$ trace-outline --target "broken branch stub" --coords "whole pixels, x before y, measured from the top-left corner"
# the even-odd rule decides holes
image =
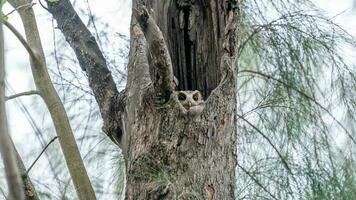
[[[140,26],[145,36],[148,47],[149,52],[148,52],[152,59],[149,59],[150,64],[151,64],[155,67],[157,71],[153,81],[155,89],[158,95],[162,97],[164,100],[168,100],[174,89],[172,85],[173,79],[173,73],[172,64],[168,49],[165,40],[161,31],[154,20],[151,16],[144,5],[138,5],[136,9],[133,9],[134,15]]]

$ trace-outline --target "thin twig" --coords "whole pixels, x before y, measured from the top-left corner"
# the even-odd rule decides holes
[[[238,48],[238,53],[241,54],[241,53],[248,42],[257,34],[264,29],[270,27],[275,23],[281,20],[283,20],[289,18],[297,17],[301,15],[302,11],[295,11],[297,12],[290,13],[283,15],[280,17],[274,20],[273,20],[266,24],[260,25],[256,25],[257,27],[258,28],[254,29],[250,35],[248,35],[247,39],[241,42],[241,46],[240,44]]]
[[[40,92],[35,90],[31,90],[33,91],[29,91],[20,93],[6,97],[5,98],[6,101],[14,99],[20,97],[25,96],[36,95],[40,95]]]
[[[30,124],[38,140],[43,148],[45,147],[46,143],[41,130],[40,129],[36,121],[21,99],[15,99],[15,102],[18,106],[23,114],[27,119],[27,120]],[[49,165],[52,172],[53,176],[56,181],[58,186],[62,184],[62,183],[59,179],[58,174],[55,173],[55,168],[53,163],[50,158],[50,155],[46,152],[45,154]],[[10,83],[7,80],[6,83],[7,88],[10,92],[14,93],[14,89],[12,88]]]
[[[244,168],[238,163],[237,162],[237,166],[247,175],[261,188],[267,193],[274,199],[278,200],[279,199],[275,197],[271,192],[267,190],[267,188],[262,185],[256,178],[251,175],[249,171],[248,171]]]
[[[49,12],[50,12],[48,8],[43,4],[41,0],[39,0],[39,2],[42,8],[43,8]]]
[[[345,132],[352,141],[355,145],[356,143],[356,141],[352,135],[340,121],[336,119],[336,117],[326,108],[322,105],[314,98],[310,96],[304,92],[293,86],[289,84],[270,75],[268,75],[258,71],[248,70],[243,70],[238,72],[239,73],[248,73],[255,74],[268,79],[271,79],[297,92],[303,96],[307,99],[311,100],[313,102],[319,107],[323,110],[340,126]]]
[[[269,137],[265,134],[258,128],[245,118],[242,116],[238,114],[236,114],[238,117],[244,121],[255,130],[265,139],[267,140],[267,141],[275,151],[285,167],[290,174],[293,175],[292,171],[287,162],[284,158],[281,153],[273,143]]]
[[[11,11],[5,15],[6,17],[15,12],[15,11],[19,11],[18,10],[23,8],[30,7],[34,6],[36,3],[29,2],[31,3],[27,3],[17,7],[18,8],[15,8]]]
[[[0,191],[5,199],[5,200],[9,200],[8,199],[3,189],[1,188],[3,187],[0,187]]]
[[[58,139],[58,136],[57,136],[53,138],[44,148],[34,161],[31,165],[26,172],[27,175],[31,170],[33,167],[37,162],[42,155],[51,144],[57,139]]]

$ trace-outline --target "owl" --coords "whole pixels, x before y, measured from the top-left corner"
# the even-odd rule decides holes
[[[202,96],[201,92],[197,90],[193,91],[177,91],[177,96],[180,103],[183,107],[185,111],[188,115],[189,116],[193,117],[197,116],[202,113],[203,110],[205,105]]]

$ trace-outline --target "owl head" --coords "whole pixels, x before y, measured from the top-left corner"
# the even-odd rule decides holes
[[[177,91],[177,95],[178,99],[181,104],[187,111],[190,110],[191,107],[201,105],[203,102],[202,96],[200,91],[196,90],[194,91]]]

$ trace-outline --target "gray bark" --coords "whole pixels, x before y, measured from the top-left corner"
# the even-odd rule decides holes
[[[101,87],[99,92],[94,84],[104,84],[89,71],[91,70],[101,75],[107,74],[104,62],[99,65],[94,65],[95,56],[100,52],[95,41],[76,13],[68,0],[61,0],[60,2],[48,3],[49,9],[69,43],[76,52],[85,52],[88,47],[84,41],[90,41],[93,53],[88,53],[86,58],[82,53],[76,53],[82,68],[86,70],[94,95],[106,94],[112,92],[112,96],[120,97],[116,105],[104,103],[110,98],[96,98],[99,106],[107,105],[106,109],[100,109],[104,122],[104,128],[109,127],[119,145],[122,149],[126,163],[127,178],[126,199],[229,199],[234,199],[236,156],[236,120],[235,115],[236,99],[235,80],[236,26],[239,13],[237,0],[213,0],[209,1],[193,0],[175,0],[155,1],[149,0],[133,1],[134,16],[131,25],[131,45],[128,68],[128,82],[125,91],[120,93],[108,87]],[[172,86],[173,74],[179,81],[178,90],[198,90],[203,93],[205,100],[205,108],[199,115],[191,117],[182,108]],[[111,77],[106,84],[112,85]],[[76,35],[80,30],[86,34]]]
[[[24,26],[26,37],[26,44],[28,52],[30,55],[31,68],[36,87],[49,111],[56,130],[56,133],[59,138],[59,142],[71,177],[79,199],[84,200],[92,200],[96,199],[94,191],[87,173],[72,131],[67,114],[63,105],[51,81],[47,68],[45,57],[43,50],[35,16],[33,9],[23,5],[31,5],[31,0],[9,0],[9,3],[15,8],[19,8],[17,10],[20,16]]]
[[[104,132],[117,144],[119,144],[122,133],[119,127],[121,122],[121,116],[116,114],[124,109],[124,97],[123,93],[119,93],[116,87],[110,71],[109,70],[105,59],[95,39],[93,36],[81,20],[71,4],[68,0],[64,0],[54,3],[48,3],[48,9],[57,21],[58,27],[63,33],[67,41],[75,52],[81,67],[86,73],[88,77],[89,84],[93,91],[95,98],[98,103],[99,109],[104,122]]]
[[[2,159],[4,164],[6,177],[9,193],[9,200],[23,200],[24,198],[23,185],[19,171],[16,161],[16,154],[13,144],[12,146],[12,141],[8,131],[6,111],[5,102],[5,69],[4,42],[4,38],[2,26],[2,20],[0,20],[0,151]],[[2,17],[2,6],[0,3],[0,17]]]
[[[36,190],[28,174],[25,166],[18,152],[13,143],[12,144],[15,150],[15,152],[17,164],[18,167],[20,172],[23,184],[23,188],[25,196],[25,200],[39,200],[39,198]]]
[[[236,160],[235,81],[232,65],[235,53],[235,25],[238,13],[236,1],[176,1],[145,1],[140,3],[145,5],[157,23],[168,45],[175,75],[181,84],[177,87],[181,90],[201,90],[206,99],[203,114],[193,119],[183,114],[173,93],[167,103],[157,105],[156,99],[158,94],[154,87],[148,87],[137,90],[137,80],[129,81],[127,87],[131,95],[127,101],[127,108],[124,117],[127,148],[124,154],[127,161],[127,170],[128,178],[126,199],[234,199],[235,172]],[[134,19],[132,25],[132,41],[131,49],[133,53],[142,46],[139,41],[147,42],[149,46],[153,44],[146,31],[148,25],[140,22],[140,26],[145,34],[146,40],[142,39]],[[136,59],[157,53],[151,50],[138,55],[130,54],[129,70],[134,70],[133,74],[139,74],[143,69],[138,68]],[[154,74],[159,70],[155,56],[150,56],[148,60],[153,81],[158,77]]]

